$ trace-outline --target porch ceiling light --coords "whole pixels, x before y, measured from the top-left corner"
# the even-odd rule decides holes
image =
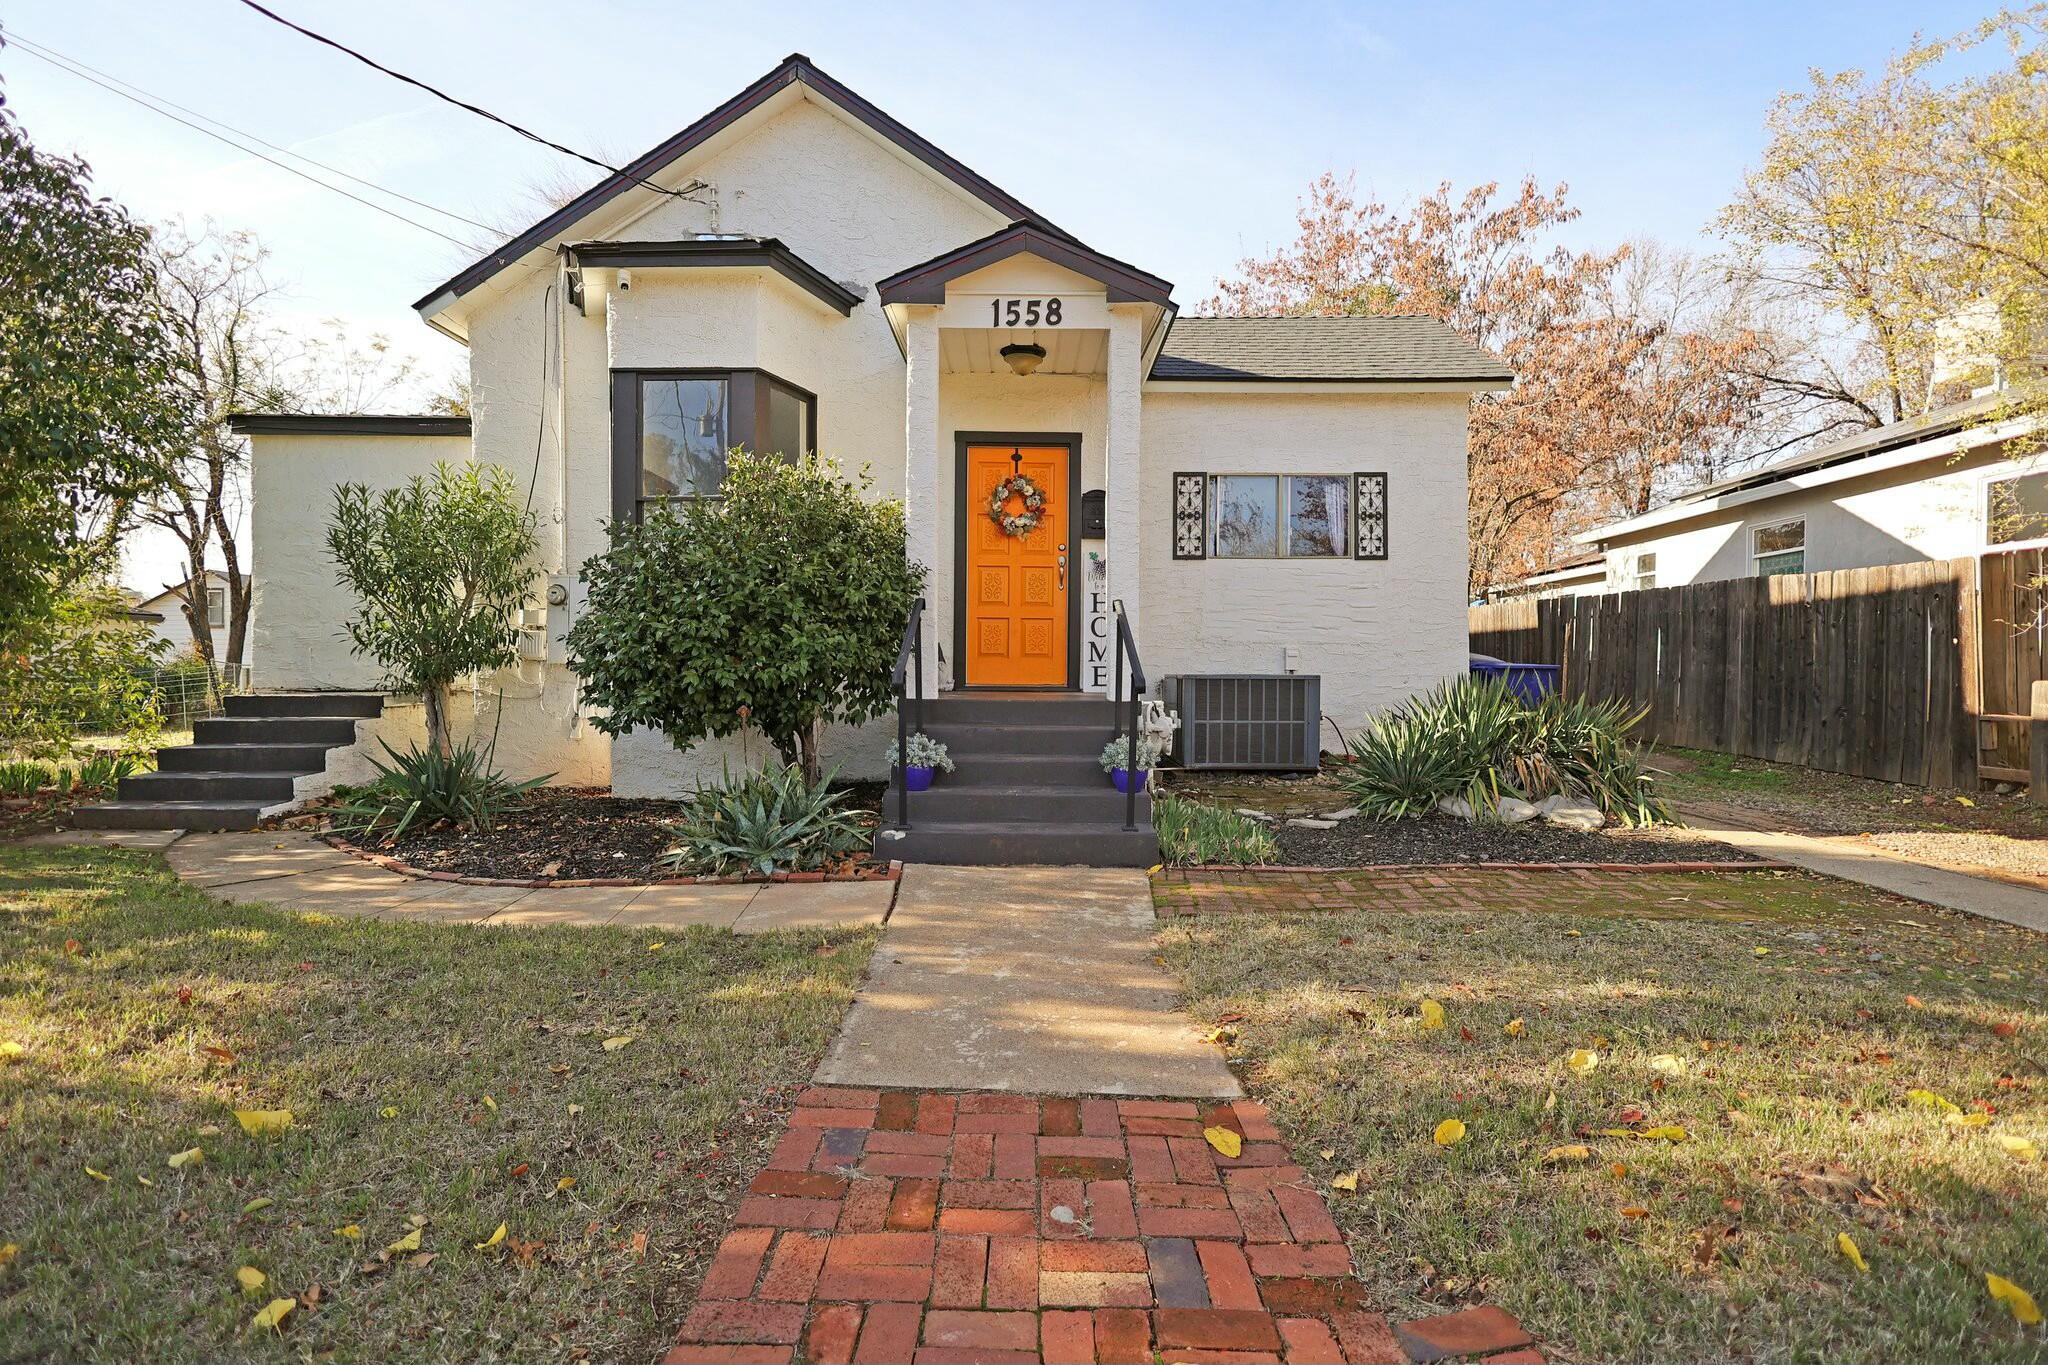
[[[1039,368],[1046,356],[1046,350],[1042,345],[1013,343],[1003,346],[999,354],[1017,376],[1024,377],[1031,375]]]

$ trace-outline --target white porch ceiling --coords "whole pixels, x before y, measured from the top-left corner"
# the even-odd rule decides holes
[[[999,354],[1002,347],[1014,343],[1035,343],[1045,347],[1048,355],[1037,372],[1041,374],[1101,375],[1106,373],[1108,331],[1094,328],[1046,329],[977,329],[941,328],[939,332],[941,371],[947,373],[1009,373],[1009,367]]]

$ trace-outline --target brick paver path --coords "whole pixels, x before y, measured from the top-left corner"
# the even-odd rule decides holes
[[[1738,901],[1716,896],[1716,886],[1738,889],[1773,871],[1694,873],[1654,872],[1613,873],[1589,869],[1520,870],[1499,868],[1365,869],[1298,871],[1165,868],[1153,877],[1154,908],[1160,916],[1356,909],[1362,905],[1393,910],[1462,911],[1509,914],[1557,907],[1561,897],[1579,904],[1591,896],[1653,903],[1672,896],[1686,897],[1692,909],[1738,909]]]
[[[1501,1362],[1542,1360],[1512,1316],[1488,1306],[1398,1325],[1367,1309],[1346,1246],[1313,1181],[1295,1164],[1260,1104],[1029,1096],[814,1087],[803,1095],[778,1146],[741,1204],[666,1361],[951,1362],[1410,1362],[1479,1357]],[[1225,1159],[1201,1136],[1205,1124],[1241,1134],[1241,1155]]]

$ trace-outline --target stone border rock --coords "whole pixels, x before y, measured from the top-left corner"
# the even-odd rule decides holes
[[[1589,871],[1635,873],[1682,873],[1798,870],[1794,864],[1782,860],[1756,859],[1740,860],[1605,863],[1589,862],[1457,862],[1316,866],[1261,864],[1248,865],[1207,863],[1176,866],[1162,864],[1161,871],[1218,873],[1233,872],[1272,874],[1312,874],[1438,871]]]
[[[849,872],[779,872],[767,875],[646,878],[490,878],[417,868],[396,857],[367,850],[335,833],[320,833],[313,836],[335,848],[368,863],[408,878],[472,886],[534,889],[646,887],[651,886],[900,881],[903,864],[893,859],[886,867],[864,866]]]

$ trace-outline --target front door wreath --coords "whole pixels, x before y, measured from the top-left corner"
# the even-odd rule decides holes
[[[991,493],[988,509],[989,518],[1009,536],[1022,538],[1035,531],[1043,519],[1046,501],[1043,491],[1027,476],[1018,471],[998,482]],[[1011,497],[1021,498],[1022,510],[1014,514],[1007,510]]]

